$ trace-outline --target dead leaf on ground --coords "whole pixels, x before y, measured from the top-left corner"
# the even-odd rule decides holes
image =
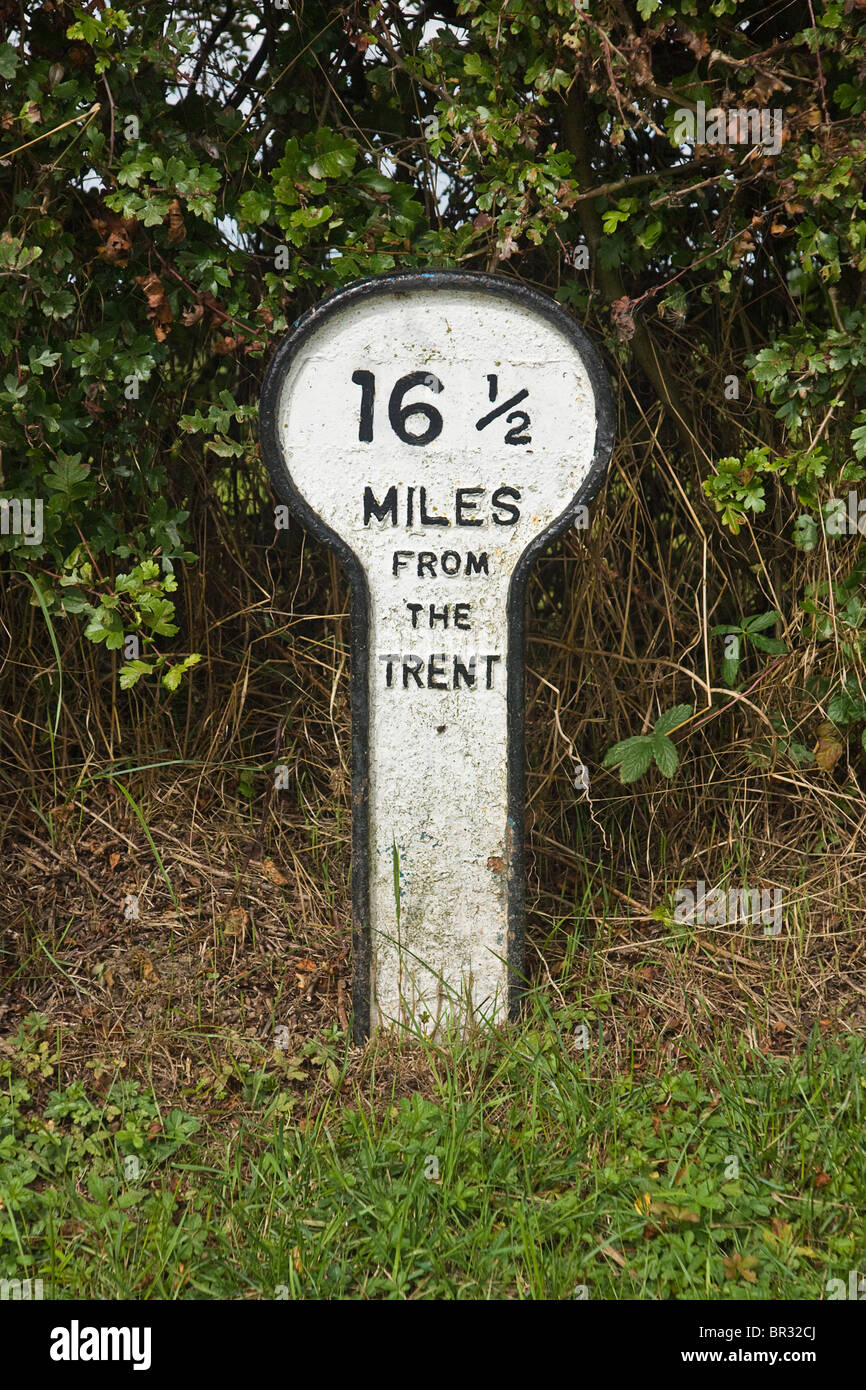
[[[159,980],[158,973],[150,956],[145,952],[141,952],[138,957],[138,962],[141,972],[141,978],[144,980]]]
[[[758,1259],[754,1256],[743,1257],[739,1252],[735,1252],[731,1257],[722,1259],[726,1280],[732,1281],[738,1279],[743,1279],[752,1284],[757,1283],[757,1275],[755,1271],[758,1265]]]
[[[823,771],[831,772],[844,752],[844,746],[834,725],[828,722],[823,722],[818,729],[818,741],[813,750],[816,763]]]
[[[652,1215],[676,1221],[694,1223],[698,1223],[700,1219],[699,1213],[687,1209],[676,1204],[663,1201],[651,1201],[650,1211]]]
[[[245,909],[238,907],[232,907],[222,921],[223,932],[226,937],[238,938],[243,943],[249,921],[249,914]]]
[[[264,876],[267,880],[276,886],[286,886],[290,881],[272,858],[265,858],[262,862],[261,868]]]

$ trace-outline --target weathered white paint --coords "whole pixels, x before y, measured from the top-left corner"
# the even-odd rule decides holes
[[[372,1007],[373,1026],[411,1019],[429,1032],[455,992],[483,1017],[498,1018],[507,1006],[506,937],[506,737],[507,591],[512,570],[528,543],[570,504],[589,471],[595,444],[595,404],[589,378],[575,347],[553,327],[524,307],[483,293],[416,289],[363,301],[327,318],[293,362],[282,387],[277,428],[290,473],[307,502],[359,557],[368,577],[371,606],[370,643],[371,901],[374,961]],[[444,389],[436,395],[422,385],[407,392],[405,402],[425,401],[440,411],[444,422],[440,436],[423,448],[400,441],[388,422],[388,398],[397,379],[417,369],[439,377]],[[403,688],[402,666],[394,664],[392,688],[386,688],[386,654],[411,654],[427,659],[446,652],[445,669],[453,679],[453,658],[477,655],[477,688],[440,689]],[[393,575],[394,550],[488,554],[489,575],[445,577],[418,577],[417,560]],[[504,444],[510,426],[502,416],[479,433],[474,423],[523,387],[530,393],[520,407],[530,415],[531,444]],[[376,373],[374,442],[358,442],[361,392],[351,376],[358,369]],[[398,526],[363,519],[363,489],[369,485],[380,503],[395,483],[402,503]],[[490,494],[502,486],[520,489],[519,520],[513,526],[493,525]],[[428,627],[430,605],[470,603],[469,631]],[[484,517],[482,527],[455,526],[455,490],[476,487],[485,491],[464,517]],[[428,515],[448,517],[450,526],[419,524],[418,488],[426,487]],[[407,486],[415,487],[414,523],[407,527],[403,507]],[[426,605],[414,631],[407,601]],[[487,376],[498,375],[498,397],[491,405]],[[394,882],[394,850],[399,858],[399,921]],[[492,687],[485,689],[488,654],[502,658],[491,666]]]

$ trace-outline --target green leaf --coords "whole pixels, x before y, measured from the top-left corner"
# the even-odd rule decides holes
[[[780,639],[768,638],[750,633],[749,636],[751,642],[757,649],[770,654],[777,655],[786,653],[788,649],[786,643]]]
[[[674,707],[663,713],[654,724],[654,733],[666,735],[678,726],[683,724],[689,719],[693,712],[693,706],[689,704],[683,704]]]
[[[10,81],[14,76],[18,65],[18,55],[16,49],[8,43],[0,44],[0,77]]]
[[[604,760],[603,766],[608,767],[619,764],[620,780],[624,784],[634,781],[646,772],[652,760],[653,752],[652,737],[647,735],[630,737],[618,743],[609,751]]]
[[[318,180],[339,178],[351,172],[355,162],[355,148],[347,147],[331,149],[320,154],[307,166],[311,177]]]
[[[678,764],[678,756],[676,747],[668,737],[656,735],[653,742],[653,756],[657,766],[662,775],[669,779],[675,775]]]
[[[68,317],[74,310],[76,301],[70,292],[64,289],[56,289],[43,300],[43,308],[46,315],[53,319],[62,319]]]
[[[84,497],[90,490],[89,478],[90,466],[80,463],[81,454],[69,455],[61,452],[57,458],[51,461],[50,470],[44,477],[44,486],[54,493],[64,496],[68,501]]]
[[[808,553],[817,547],[819,533],[816,521],[807,514],[801,514],[795,522],[793,537],[797,549]]]
[[[646,738],[635,739],[633,745],[622,759],[619,770],[621,783],[628,784],[636,780],[643,775],[648,769],[652,760],[653,752],[651,740]]]
[[[238,210],[239,220],[243,223],[250,226],[258,226],[267,221],[270,216],[272,208],[272,202],[269,193],[263,189],[255,188],[245,192],[238,201]]]
[[[660,219],[656,218],[650,221],[644,230],[637,235],[636,240],[641,247],[646,250],[650,250],[654,246],[661,236],[664,230],[664,225]]]
[[[133,687],[142,675],[149,674],[153,668],[144,661],[137,660],[124,664],[119,671],[119,681],[121,688],[125,690]]]
[[[727,685],[733,686],[736,682],[739,669],[741,653],[739,635],[729,634],[724,646],[725,654],[722,661],[722,676]]]
[[[185,672],[201,660],[201,653],[194,653],[187,657],[183,661],[168,668],[162,678],[162,684],[168,689],[172,691],[178,690]]]
[[[772,611],[746,619],[743,624],[744,630],[750,634],[756,632],[762,631],[778,622],[781,618],[781,613],[776,610]]]

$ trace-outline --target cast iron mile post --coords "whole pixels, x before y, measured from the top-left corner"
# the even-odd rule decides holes
[[[586,516],[585,506],[601,485],[613,442],[613,406],[602,361],[582,331],[552,299],[508,278],[465,272],[409,272],[356,282],[302,316],[280,346],[266,374],[261,401],[262,450],[276,492],[309,531],[336,551],[351,583],[353,771],[354,1038],[362,1042],[376,1026],[436,1034],[445,1026],[515,1017],[523,981],[524,689],[523,653],[526,581],[533,561],[559,535]]]

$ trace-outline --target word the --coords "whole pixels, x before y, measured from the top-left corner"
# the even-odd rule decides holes
[[[673,916],[675,922],[712,925],[730,925],[761,922],[766,925],[772,924],[773,930],[764,934],[778,934],[782,925],[782,892],[778,889],[771,890],[711,889],[707,894],[705,881],[697,881],[697,895],[688,889],[679,889],[675,895],[676,904]]]
[[[719,108],[706,109],[706,104],[699,99],[696,112],[682,108],[676,110],[673,137],[676,144],[723,145],[745,144],[762,145],[765,152],[775,155],[781,151],[783,115],[782,109],[733,108],[729,111]]]
[[[73,1319],[69,1327],[55,1327],[51,1333],[50,1358],[55,1361],[132,1361],[134,1370],[148,1370],[151,1364],[151,1329],[147,1327],[80,1327],[78,1320]]]
[[[437,610],[434,604],[424,605],[407,601],[406,606],[412,616],[412,627],[417,629],[419,616],[426,606],[428,612],[428,624],[431,629],[439,622],[446,629],[449,625],[449,615],[451,611],[451,605],[447,604],[441,609]],[[453,626],[462,630],[469,630],[471,626],[469,620],[470,603],[458,603],[453,605]]]

